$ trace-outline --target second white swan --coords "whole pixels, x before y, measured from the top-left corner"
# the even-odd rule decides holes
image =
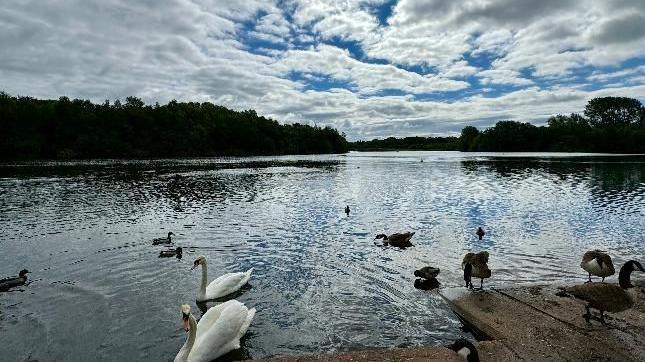
[[[206,258],[203,256],[199,256],[194,262],[194,264],[191,270],[196,268],[201,265],[202,269],[202,278],[200,288],[197,295],[197,301],[199,302],[211,300],[223,297],[232,293],[238,290],[247,283],[251,276],[253,269],[252,268],[245,272],[228,273],[221,276],[214,280],[209,285],[208,283]]]
[[[181,305],[184,328],[189,334],[187,339],[175,358],[173,362],[204,362],[211,361],[235,349],[240,348],[240,339],[246,332],[256,312],[255,308],[248,309],[244,304],[236,300],[231,300],[209,309],[202,317],[198,324],[190,311],[190,305]]]

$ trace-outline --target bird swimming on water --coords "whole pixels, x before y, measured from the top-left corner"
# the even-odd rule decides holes
[[[159,257],[161,258],[172,257],[182,258],[183,251],[182,247],[177,247],[176,249],[172,249],[164,250],[160,251]]]
[[[346,209],[344,210],[347,216],[349,216],[351,210],[350,209],[348,205],[344,208]]]
[[[20,286],[25,284],[27,280],[27,273],[31,273],[28,270],[24,269],[19,272],[19,275],[16,277],[12,277],[1,279],[0,280],[0,291],[6,291],[14,287]]]
[[[587,251],[583,256],[580,267],[589,273],[589,278],[587,283],[592,283],[591,276],[592,274],[599,277],[602,277],[602,282],[604,282],[605,277],[615,274],[615,269],[611,257],[605,252],[597,249],[595,250]]]
[[[413,236],[416,232],[407,232],[405,233],[396,233],[389,235],[384,234],[380,234],[376,235],[375,239],[383,239],[383,244],[401,248],[413,246],[410,241]]]
[[[485,234],[486,234],[482,228],[480,227],[479,226],[476,232],[477,237],[478,235],[479,240],[482,240]]]
[[[596,309],[600,311],[600,320],[602,324],[606,324],[604,317],[604,312],[617,313],[631,308],[634,304],[637,297],[638,291],[631,282],[631,272],[637,270],[645,273],[645,269],[638,261],[630,260],[621,267],[619,274],[619,285],[604,283],[586,283],[570,287],[559,287],[563,292],[588,303],[585,307],[586,312],[583,316],[588,324],[591,317],[590,308]]]
[[[166,244],[170,244],[171,242],[171,236],[174,236],[174,233],[170,232],[169,231],[167,237],[153,239],[152,245]]]
[[[424,267],[414,271],[414,276],[421,278],[430,279],[436,278],[439,273],[440,273],[440,269],[438,268],[433,267],[429,266],[425,266],[427,267]]]
[[[467,253],[464,257],[462,263],[462,268],[464,271],[464,279],[467,288],[474,289],[471,281],[472,277],[481,278],[480,288],[478,289],[483,289],[483,279],[491,277],[491,271],[487,264],[489,258],[489,254],[486,250],[478,253]]]

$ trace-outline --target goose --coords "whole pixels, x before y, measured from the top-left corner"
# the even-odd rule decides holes
[[[587,251],[583,256],[582,261],[580,265],[582,269],[583,269],[589,273],[589,278],[587,283],[592,283],[591,276],[592,274],[596,276],[602,277],[602,282],[604,282],[605,277],[615,274],[614,266],[611,257],[605,252],[597,249],[595,250]]]
[[[469,362],[479,362],[478,352],[475,346],[469,341],[462,338],[457,340],[452,344],[446,347],[449,349],[454,351],[466,361]]]
[[[209,309],[202,317],[198,324],[190,311],[190,306],[185,304],[181,306],[182,317],[184,329],[188,334],[188,338],[174,359],[175,362],[200,362],[211,361],[235,349],[240,348],[240,339],[246,332],[256,312],[255,308],[248,309],[244,304],[236,300],[230,300]]]
[[[440,269],[429,266],[425,266],[427,267],[424,267],[414,271],[414,276],[416,277],[428,279],[435,279],[440,272]]]
[[[349,215],[351,210],[350,209],[348,205],[345,207],[345,212],[348,217]]]
[[[476,232],[477,237],[478,235],[479,240],[482,240],[486,233],[485,232],[481,227],[478,227],[477,231]]]
[[[170,232],[169,231],[167,237],[153,239],[153,245],[166,244],[170,244],[171,242],[171,236],[174,236],[174,233]]]
[[[464,257],[462,263],[462,268],[464,271],[464,279],[466,283],[466,287],[473,289],[471,278],[474,277],[481,279],[480,289],[483,289],[483,279],[491,277],[491,271],[488,267],[487,263],[489,258],[489,252],[483,251],[476,254],[474,253],[467,253]]]
[[[197,301],[201,302],[220,298],[230,294],[238,290],[247,283],[251,276],[253,268],[251,268],[245,272],[241,272],[229,273],[222,275],[208,284],[207,271],[207,264],[205,256],[199,256],[194,262],[192,270],[201,265],[202,267],[202,276],[200,288],[197,295]]]
[[[6,291],[13,287],[20,286],[25,284],[27,280],[27,273],[31,273],[28,270],[24,269],[19,272],[19,275],[16,277],[12,277],[1,279],[0,280],[0,291]]]
[[[181,258],[183,253],[183,249],[181,247],[177,247],[177,248],[173,250],[174,249],[164,250],[160,251],[159,257],[161,258],[174,257]]]
[[[396,233],[389,235],[384,234],[380,234],[376,235],[375,239],[383,239],[384,244],[402,248],[406,247],[413,246],[410,241],[413,236],[416,232],[407,232],[405,233]]]
[[[604,317],[604,312],[617,313],[631,308],[634,304],[638,292],[631,282],[631,275],[632,271],[637,270],[645,272],[642,265],[638,261],[630,260],[625,263],[621,268],[619,274],[619,285],[602,283],[586,283],[570,287],[560,287],[559,289],[576,298],[588,302],[585,307],[586,312],[583,316],[588,324],[591,317],[590,308],[596,309],[600,311],[600,320],[602,324],[606,324]]]
[[[414,282],[414,287],[418,289],[425,290],[430,290],[438,288],[441,284],[440,283],[437,279],[433,278],[428,279],[422,278],[416,278]]]

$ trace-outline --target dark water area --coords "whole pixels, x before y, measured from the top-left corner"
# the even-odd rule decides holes
[[[178,306],[187,302],[200,317],[195,301],[201,274],[189,269],[198,254],[208,259],[210,281],[222,273],[256,268],[249,284],[236,298],[258,312],[240,348],[221,359],[228,360],[283,354],[326,353],[376,347],[443,345],[464,334],[458,321],[434,291],[415,288],[414,270],[429,264],[441,269],[439,288],[459,286],[463,281],[459,263],[466,252],[489,250],[492,277],[484,287],[584,281],[587,275],[578,267],[583,252],[594,247],[609,251],[618,266],[628,259],[645,261],[645,156],[620,156],[572,154],[488,154],[445,152],[352,153],[345,155],[140,161],[91,161],[0,164],[0,277],[15,275],[24,267],[32,271],[30,285],[0,295],[0,359],[10,361],[171,361],[185,340]],[[413,247],[404,250],[375,246],[375,234],[414,231]],[[156,257],[164,247],[151,245],[151,239],[164,236],[169,231],[176,233],[175,244],[184,248],[183,259]],[[474,233],[479,225],[488,233],[480,242]],[[348,218],[344,213],[345,204],[353,210]]]

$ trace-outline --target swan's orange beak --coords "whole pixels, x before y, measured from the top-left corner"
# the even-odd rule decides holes
[[[190,327],[189,318],[185,316],[183,318],[183,325],[185,332],[189,332],[190,331]]]

